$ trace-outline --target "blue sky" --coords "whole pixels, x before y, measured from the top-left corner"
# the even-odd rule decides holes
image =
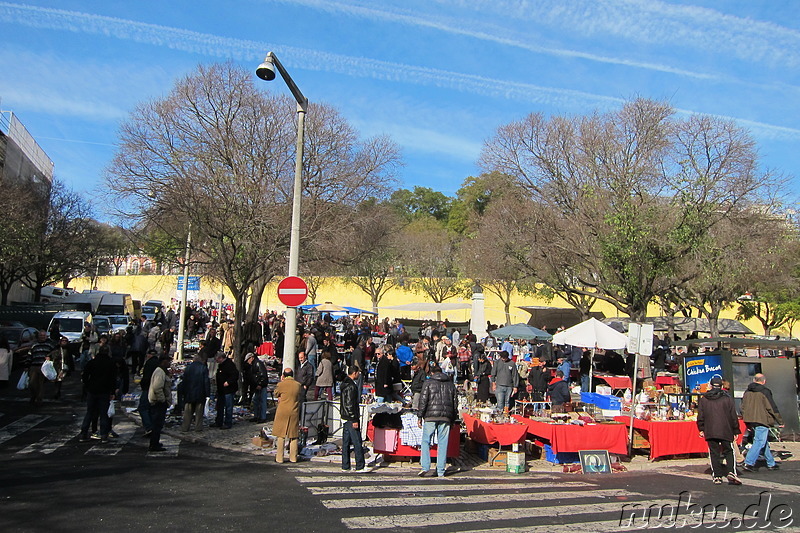
[[[618,108],[624,100],[640,96],[668,101],[683,114],[696,112],[731,118],[750,130],[759,147],[763,166],[800,178],[800,2],[793,0],[670,1],[534,0],[334,0],[140,1],[79,1],[0,2],[0,109],[14,111],[54,161],[57,176],[72,187],[90,194],[102,186],[102,173],[114,153],[117,127],[138,102],[165,96],[175,81],[202,63],[231,60],[253,70],[272,49],[310,100],[336,106],[365,137],[388,133],[402,148],[405,165],[400,175],[402,187],[422,185],[453,195],[466,177],[480,173],[476,163],[482,144],[500,126],[535,111],[547,114],[582,114]],[[282,83],[262,83],[264,91],[289,92]]]

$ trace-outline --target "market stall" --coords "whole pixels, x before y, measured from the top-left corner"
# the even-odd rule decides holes
[[[617,390],[632,389],[632,379],[628,376],[616,376],[612,375],[602,374],[595,373],[593,376],[595,380],[599,379],[605,381],[612,389]]]
[[[374,452],[383,454],[388,459],[396,457],[421,457],[422,429],[419,425],[417,415],[407,410],[399,415],[395,422],[383,427],[376,427],[371,420],[367,425],[367,437],[373,444]],[[460,423],[456,422],[451,428],[447,451],[447,458],[457,458],[460,454]],[[438,447],[434,445],[431,449],[431,457],[437,457]]]
[[[524,424],[518,423],[504,423],[486,422],[479,419],[466,413],[462,414],[467,433],[471,440],[481,444],[486,444],[510,445],[524,442],[527,432],[527,428]]]
[[[570,452],[578,452],[582,450],[607,450],[611,453],[622,455],[627,455],[628,451],[627,427],[623,424],[617,423],[589,424],[580,425],[574,424],[553,423],[525,418],[519,415],[514,415],[515,419],[525,425],[528,433],[538,439],[548,442],[555,453]]]
[[[633,419],[633,427],[637,432],[634,441],[634,448],[645,449],[650,448],[650,460],[665,456],[694,453],[708,454],[708,446],[705,440],[699,436],[697,422],[692,420],[649,420]],[[614,419],[629,427],[630,418],[626,416],[620,416]],[[746,428],[744,422],[740,420],[739,424],[741,432],[736,442],[740,443]]]

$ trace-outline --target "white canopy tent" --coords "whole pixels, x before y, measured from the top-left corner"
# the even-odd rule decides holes
[[[553,344],[562,345],[567,345],[591,348],[598,348],[612,350],[616,350],[626,348],[628,341],[628,337],[594,318],[591,318],[585,321],[554,335],[552,340]]]

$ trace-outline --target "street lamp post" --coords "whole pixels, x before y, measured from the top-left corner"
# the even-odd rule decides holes
[[[178,324],[176,357],[178,361],[182,361],[184,353],[184,342],[187,313],[188,285],[189,283],[189,267],[191,240],[191,221],[188,227],[183,272],[183,285],[181,295],[180,319]]]
[[[297,276],[299,272],[300,216],[302,189],[302,166],[304,142],[304,122],[308,101],[296,85],[288,73],[273,52],[269,52],[264,61],[256,70],[257,76],[266,81],[270,81],[276,78],[275,70],[276,68],[297,101],[298,127],[296,145],[296,155],[293,191],[292,214],[288,276]],[[287,307],[283,356],[283,367],[294,370],[295,364],[295,347],[297,327],[297,309],[293,307]]]

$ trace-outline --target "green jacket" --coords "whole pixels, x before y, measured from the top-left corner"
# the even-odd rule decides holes
[[[767,388],[760,384],[754,382],[749,385],[743,396],[741,405],[743,418],[744,422],[749,426],[765,426],[769,427],[782,424],[781,416],[770,400],[771,394]],[[763,392],[765,388],[767,393]]]

